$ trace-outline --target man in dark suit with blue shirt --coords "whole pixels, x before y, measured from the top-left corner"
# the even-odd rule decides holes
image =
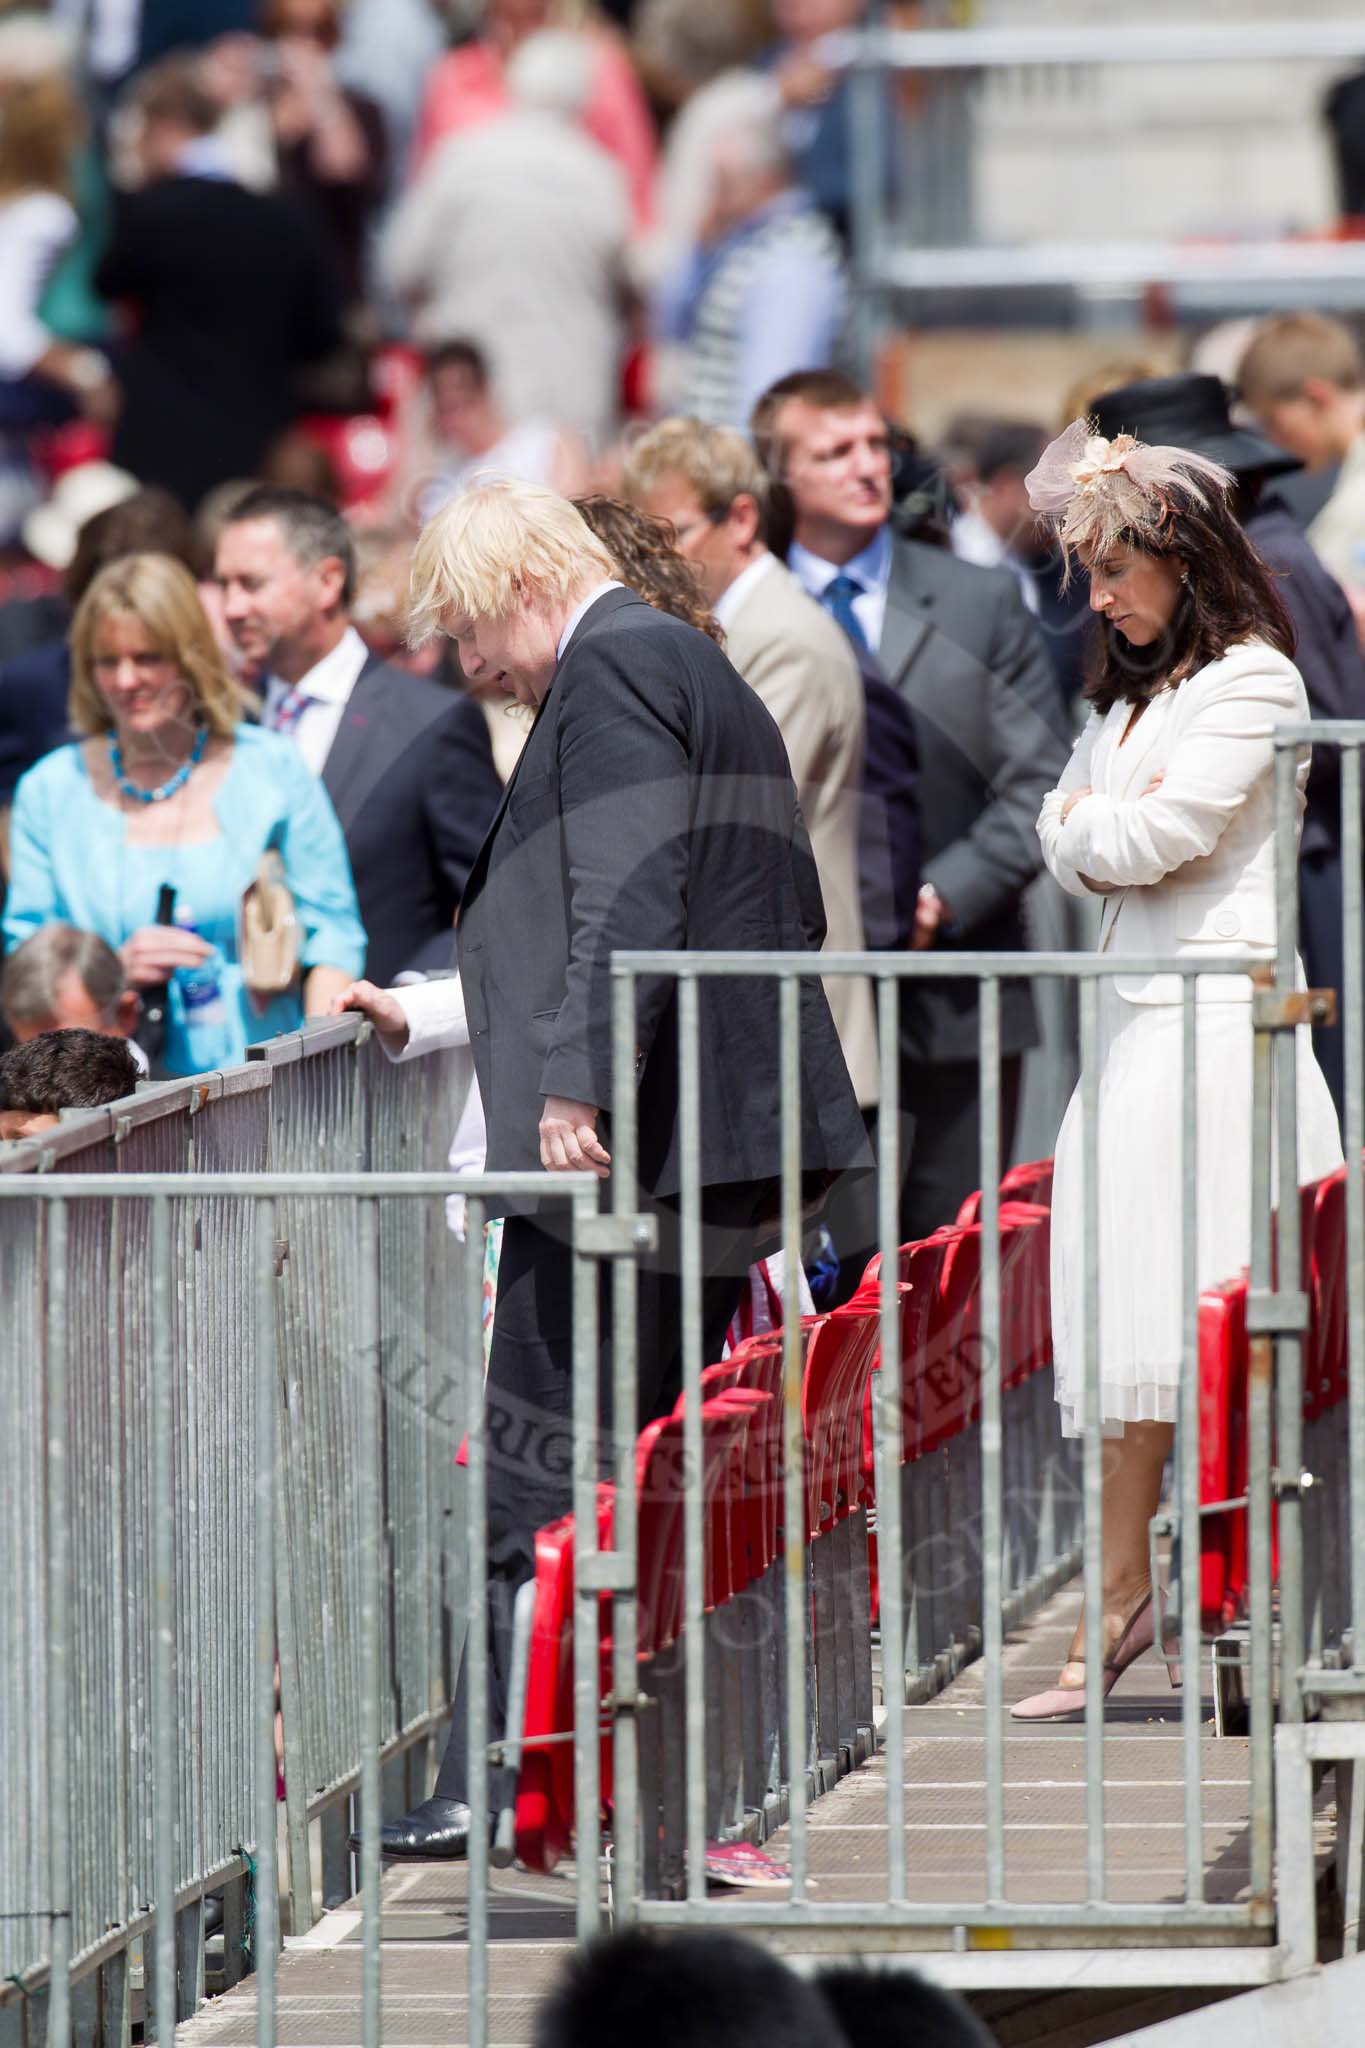
[[[1043,643],[1011,572],[967,565],[932,545],[898,535],[892,528],[892,458],[886,422],[871,396],[838,372],[810,370],[782,379],[759,400],[751,426],[770,474],[787,485],[796,513],[788,566],[879,668],[910,712],[918,747],[922,875],[912,944],[919,950],[1022,951],[1026,945],[1021,894],[1043,865],[1034,824],[1045,793],[1055,784],[1068,750],[1061,703]],[[979,1182],[978,982],[947,976],[903,985],[901,1009],[901,1108],[915,1122],[900,1202],[904,1238],[921,1238],[948,1221]],[[1018,1106],[1023,1052],[1038,1040],[1033,1000],[1027,980],[1011,979],[1001,994],[1002,1157],[1008,1161]]]

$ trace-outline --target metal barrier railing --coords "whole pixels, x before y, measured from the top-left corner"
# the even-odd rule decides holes
[[[1314,1879],[1313,1798],[1315,1774],[1335,1768],[1343,1954],[1360,1951],[1365,1880],[1365,1405],[1365,1048],[1360,1023],[1365,992],[1365,890],[1362,886],[1362,725],[1326,721],[1275,733],[1279,987],[1292,988],[1300,919],[1293,856],[1297,826],[1296,749],[1305,744],[1340,755],[1341,963],[1340,1016],[1346,1166],[1342,1198],[1328,1244],[1301,1243],[1302,1216],[1290,1183],[1296,1045],[1290,1033],[1276,1045],[1280,1273],[1300,1282],[1300,1291],[1288,1292],[1284,1313],[1261,1323],[1259,1376],[1269,1378],[1272,1345],[1277,1401],[1278,1528],[1281,1652],[1276,1751],[1281,1935],[1290,1969],[1308,1969],[1318,1960],[1319,1906]],[[1310,1385],[1304,1356],[1311,1343],[1337,1384]],[[1266,1287],[1270,1273],[1269,1245],[1258,1244],[1251,1284]]]
[[[207,1885],[251,1868],[259,2042],[273,2044],[277,1919],[274,1622],[279,1496],[298,1479],[276,1391],[277,1272],[280,1205],[327,1200],[355,1213],[354,1320],[345,1361],[359,1425],[353,1483],[356,1568],[355,1663],[337,1682],[353,1688],[358,1747],[365,2040],[379,2041],[379,1836],[386,1667],[382,1610],[385,1594],[381,1427],[380,1203],[466,1194],[468,1206],[461,1372],[471,1417],[466,1528],[471,1584],[485,1581],[481,1315],[482,1217],[487,1198],[544,1191],[541,1175],[453,1176],[434,1173],[143,1173],[135,1182],[98,1172],[0,1177],[0,1240],[46,1251],[46,1409],[28,1492],[46,1482],[46,1519],[18,1558],[26,1587],[46,1589],[42,1615],[27,1611],[14,1663],[45,1668],[46,1751],[39,1768],[35,1851],[24,1851],[21,1923],[48,1934],[45,1959],[31,1940],[10,1958],[46,1996],[46,2041],[64,2046],[71,2039],[73,1980],[144,1931],[152,1943],[147,2037],[170,2038],[169,2013],[185,2017],[197,2001],[192,1943],[203,1931],[183,1910]],[[148,1569],[124,1588],[128,1610],[149,1625],[146,1695],[130,1718],[129,1752],[106,1759],[120,1783],[138,1776],[149,1788],[143,1857],[129,1907],[127,1873],[113,1853],[86,1884],[87,1743],[103,1704],[86,1679],[88,1643],[76,1659],[73,1626],[81,1610],[70,1535],[90,1472],[70,1456],[69,1371],[83,1364],[66,1331],[68,1227],[113,1202],[146,1213],[147,1289],[159,1315],[148,1333]],[[168,1312],[176,1281],[174,1206],[206,1198],[248,1207],[251,1256],[236,1276],[237,1345],[254,1346],[254,1420],[246,1453],[233,1437],[231,1483],[255,1514],[253,1593],[241,1606],[249,1627],[228,1649],[250,1694],[250,1710],[212,1714],[217,1665],[209,1643],[186,1633],[183,1611],[194,1573],[179,1515],[184,1383],[179,1386]],[[193,1817],[183,1797],[186,1769],[193,1787],[212,1741],[224,1743],[242,1802],[232,1852],[193,1876]],[[475,1831],[469,1900],[470,2000],[487,1998],[487,1782],[476,1772],[471,1792]],[[471,1751],[487,1751],[486,1616],[476,1600],[469,1617]],[[556,1196],[571,1206],[575,1231],[598,1200],[595,1180],[565,1175]],[[107,1915],[103,1940],[87,1915]],[[110,1516],[102,1533],[118,1539]],[[26,1204],[36,1228],[26,1235]]]
[[[34,1900],[64,1900],[51,1924],[54,1946],[99,1967],[98,1993],[116,2033],[129,2013],[128,1945],[146,1924],[146,1902],[170,1890],[182,1911],[188,2010],[196,2000],[193,1929],[206,1887],[226,1886],[240,1935],[243,1845],[251,1838],[244,1693],[252,1646],[253,1361],[249,1338],[221,1313],[232,1297],[235,1248],[216,1205],[167,1204],[157,1222],[173,1251],[179,1284],[155,1277],[146,1204],[116,1200],[59,1213],[38,1202],[4,1209],[5,1400],[17,1423],[2,1434],[0,1493],[16,1510],[5,1548],[13,1599],[0,1626],[6,1690],[0,1912],[3,1975],[30,1987],[48,1916],[31,1917]],[[36,1164],[82,1175],[184,1171],[197,1147],[252,1167],[264,1159],[266,1073],[242,1072],[153,1088],[110,1111],[94,1112],[0,1159],[0,1182],[10,1192],[33,1184],[17,1175]],[[173,1711],[195,1742],[167,1745],[178,1772],[179,1841],[171,1864],[159,1860],[148,1768],[156,1639],[168,1627],[187,1650]]]
[[[640,1750],[638,1501],[627,1419],[634,1414],[634,1328],[627,1270],[620,1272],[615,1339],[616,1489],[609,1562],[600,1556],[595,1515],[579,1514],[575,1538],[576,1654],[596,1668],[599,1588],[611,1587],[612,1699],[624,1707],[613,1723],[615,1900],[618,1917],[666,1924],[709,1921],[821,1933],[860,1930],[875,1947],[991,1947],[995,1930],[1009,1928],[1011,1945],[1113,1945],[1106,1982],[1142,1978],[1154,1946],[1197,1946],[1205,1982],[1250,1981],[1275,1974],[1273,1860],[1272,1414],[1270,1377],[1252,1372],[1248,1496],[1251,1528],[1249,1882],[1243,1898],[1208,1900],[1203,1855],[1202,1688],[1187,1684],[1181,1710],[1185,1898],[1130,1903],[1111,1895],[1107,1874],[1101,1572],[1102,1439],[1091,1423],[1081,1444],[1080,1519],[1034,1571],[1034,1593],[1079,1537],[1085,1598],[1086,1899],[1077,1905],[1015,1903],[1006,1890],[1003,1650],[1014,1517],[1045,1492],[1042,1467],[1055,1440],[1037,1414],[1014,1415],[1002,1376],[1000,984],[1013,976],[1059,976],[1080,984],[1084,1186],[1098,1187],[1100,981],[1115,975],[1174,975],[1180,987],[1182,1099],[1196,1099],[1196,981],[1249,972],[1245,959],[953,955],[953,971],[980,984],[981,1178],[979,1430],[956,1438],[937,1503],[966,1502],[954,1558],[968,1558],[968,1596],[942,1632],[956,1655],[978,1639],[983,1660],[984,1897],[912,1903],[906,1893],[905,1689],[884,1675],[918,1666],[906,1609],[920,1593],[902,1487],[901,1316],[895,1262],[899,1179],[896,1044],[897,983],[940,971],[931,957],[630,953],[615,956],[614,1211],[625,1220],[636,1202],[633,1048],[636,977],[673,976],[679,985],[681,1130],[698,1129],[697,991],[703,977],[775,977],[780,985],[783,1239],[787,1259],[800,1255],[801,1195],[798,1006],[803,975],[866,974],[878,984],[883,1051],[879,1132],[880,1341],[875,1454],[888,1865],[883,1899],[836,1902],[809,1892],[808,1774],[792,1768],[786,1787],[792,1894],[784,1903],[706,1899],[708,1659],[717,1633],[703,1626],[704,1505],[697,1485],[685,1499],[682,1655],[685,1898],[650,1897],[654,1830],[668,1816],[642,1807]],[[808,1671],[813,1655],[802,1418],[803,1361],[800,1330],[787,1325],[784,1363],[782,1664],[789,1675]],[[1298,1014],[1267,989],[1252,1002],[1258,1329],[1284,1313],[1265,1261],[1271,1225],[1271,1046]],[[1174,1500],[1180,1526],[1194,1532],[1200,1523],[1199,1279],[1195,1229],[1185,1228]],[[1085,1413],[1095,1416],[1099,1397],[1100,1279],[1098,1206],[1087,1200],[1083,1233]],[[684,1459],[690,1473],[704,1470],[699,1317],[684,1318]],[[1189,1540],[1178,1556],[1179,1658],[1192,1675],[1201,1669],[1199,1543]],[[696,1299],[702,1276],[697,1151],[684,1143],[681,1209],[684,1301]],[[785,1757],[810,1755],[810,1688],[794,1681],[785,1686]],[[1180,1213],[1193,1224],[1199,1209],[1196,1118],[1181,1117]],[[578,1804],[578,1856],[595,1859],[600,1832],[595,1777]],[[1280,1185],[1293,1184],[1295,1152],[1292,1110],[1280,1134]],[[991,1982],[992,1957],[976,1956],[977,1982]],[[1248,1941],[1268,1947],[1259,1965],[1245,1951]]]
[[[292,1923],[297,1933],[313,1920],[308,1820],[325,1819],[323,1891],[352,1892],[344,1806],[371,1756],[402,1757],[448,1712],[467,1608],[455,1462],[466,1398],[460,1272],[444,1223],[444,1151],[471,1077],[466,1055],[393,1068],[358,1017],[348,1017],[272,1044],[248,1067],[159,1086],[0,1152],[0,1270],[7,1321],[0,1359],[8,1426],[0,1436],[0,1494],[11,1599],[0,1628],[0,1998],[52,1999],[50,2039],[61,2040],[73,1997],[117,2040],[131,2024],[129,1954],[162,1911],[182,2017],[203,1997],[203,1895],[224,1894],[224,1977],[231,1984],[244,1968],[252,1861],[264,1856],[265,1771],[273,1857],[275,1816],[274,1696],[278,1623]],[[337,1212],[335,1175],[391,1160],[421,1170],[362,1183],[382,1200]],[[355,1375],[357,1321],[378,1315],[384,1339],[373,1390]],[[363,1599],[360,1532],[381,1502],[379,1600]],[[244,1177],[297,1167],[253,1218],[242,1198]],[[268,1655],[272,1709],[263,1731],[253,1723],[253,1669]],[[277,1400],[282,1483],[258,1463],[262,1441],[275,1440]]]
[[[323,1901],[330,1905],[351,1894],[347,1799],[357,1786],[362,1744],[356,1671],[360,1606],[353,1532],[361,1473],[374,1434],[355,1408],[355,1384],[347,1367],[358,1308],[359,1251],[354,1214],[339,1217],[325,1196],[280,1205],[278,1353],[292,1478],[282,1503],[278,1612],[286,1785],[306,1788],[288,1801],[291,1920],[296,1933],[312,1923],[308,1822],[322,1819]],[[386,1553],[381,1737],[387,1757],[410,1750],[414,1784],[425,1772],[429,1742],[449,1708],[466,1612],[462,1557],[445,1543],[459,1499],[454,1453],[464,1426],[464,1389],[457,1371],[459,1312],[442,1204],[393,1200],[379,1205],[378,1283],[384,1348],[381,1383]],[[271,1167],[306,1174],[441,1169],[470,1075],[466,1055],[397,1066],[387,1061],[357,1018],[349,1015],[256,1049],[272,1076]]]
[[[1290,1605],[1282,1617],[1289,1684],[1283,1689],[1282,1710],[1291,1721],[1303,1718],[1308,1700],[1321,1700],[1324,1671],[1357,1672],[1356,1690],[1365,1701],[1365,1545],[1358,1539],[1365,1530],[1365,1186],[1360,1165],[1365,1154],[1365,1046],[1359,1025],[1365,993],[1365,892],[1362,887],[1362,749],[1365,731],[1359,723],[1322,721],[1276,733],[1276,792],[1278,977],[1281,988],[1293,987],[1299,942],[1300,908],[1293,853],[1298,809],[1295,783],[1296,751],[1305,744],[1340,757],[1341,955],[1339,1009],[1344,1108],[1344,1266],[1330,1276],[1333,1315],[1341,1307],[1340,1358],[1346,1367],[1346,1430],[1338,1403],[1325,1403],[1305,1422],[1305,1398],[1316,1391],[1306,1386],[1304,1349],[1310,1323],[1311,1272],[1300,1240],[1301,1212],[1291,1195],[1295,1047],[1294,1034],[1284,1034],[1277,1047],[1278,1193],[1280,1268],[1308,1283],[1290,1326],[1274,1332],[1274,1365],[1278,1389],[1278,1460],[1288,1479],[1280,1503],[1280,1552]],[[1269,1271],[1264,1245],[1261,1274],[1253,1270],[1253,1285],[1266,1285]]]
[[[983,82],[1014,78],[1038,120],[1046,125],[1046,99],[1039,103],[1038,82],[1051,76],[1083,81],[1102,68],[1358,63],[1365,55],[1365,34],[1356,20],[1306,21],[1287,15],[1282,21],[1226,23],[1165,21],[1142,25],[1037,24],[897,30],[875,27],[826,39],[830,59],[851,69],[852,235],[855,278],[863,300],[863,342],[870,342],[870,303],[883,294],[1060,288],[1106,298],[1160,284],[1189,289],[1207,311],[1238,294],[1286,287],[1300,306],[1305,295],[1326,306],[1358,302],[1365,287],[1365,254],[1358,243],[1280,239],[1118,240],[1099,234],[1067,242],[1048,231],[1057,208],[1039,216],[1037,236],[1005,245],[983,240],[975,206]],[[916,77],[923,89],[913,114],[900,124],[904,195],[898,204],[888,199],[888,79]]]
[[[782,1928],[787,1941],[858,1935],[876,1949],[954,1948],[963,1981],[990,1983],[998,1946],[1107,1949],[1105,1982],[1144,1980],[1156,1948],[1188,1948],[1187,1982],[1259,1982],[1309,1953],[1313,1863],[1301,1783],[1327,1738],[1296,1720],[1293,1700],[1348,1694],[1358,1672],[1303,1667],[1305,1530],[1294,1432],[1302,1336],[1293,1091],[1272,1085],[1308,1012],[1288,981],[1283,901],[1279,984],[1253,999],[1253,1272],[1246,1498],[1250,1528],[1248,1884],[1238,1899],[1206,1896],[1201,1687],[1188,1684],[1179,1716],[1185,1897],[1133,1902],[1110,1891],[1100,1622],[1102,1442],[1093,1425],[1073,1453],[1060,1450],[1044,1373],[1009,1377],[1001,1204],[1000,992],[1006,979],[1048,975],[1079,984],[1085,1185],[1097,1186],[1100,983],[1115,973],[1179,977],[1182,1090],[1194,1099],[1197,978],[1246,974],[1246,960],[953,955],[951,973],[980,983],[981,1227],[973,1379],[945,1394],[960,1425],[908,1455],[904,1306],[898,1255],[898,983],[943,971],[931,955],[630,954],[615,959],[612,1219],[596,1219],[597,1182],[565,1175],[575,1248],[573,1745],[578,1925],[587,1934],[601,1918],[601,1712],[611,1720],[613,1899],[618,1919]],[[549,1185],[541,1175],[462,1178],[394,1158],[445,1145],[456,1109],[438,1060],[391,1071],[361,1025],[345,1019],[279,1043],[247,1069],[149,1091],[0,1157],[0,1277],[6,1286],[5,1402],[17,1425],[0,1438],[0,1498],[21,1592],[0,1623],[4,1727],[0,1928],[5,1974],[47,1999],[47,2039],[66,2048],[76,2003],[91,1993],[126,2015],[129,1942],[151,1937],[151,2020],[197,2002],[204,1890],[225,1885],[239,1930],[253,1865],[259,2041],[273,2043],[276,1944],[274,1729],[277,1624],[295,1910],[309,1913],[304,1823],[360,1790],[364,2040],[379,2040],[381,1760],[419,1742],[451,1695],[449,1587],[466,1589],[470,1756],[496,1755],[506,1732],[488,1726],[481,1242],[486,1203]],[[683,1375],[680,1623],[671,1666],[658,1665],[657,1765],[641,1671],[634,1257],[650,1235],[638,1191],[634,981],[643,974],[678,980],[680,1127],[699,1129],[698,997],[703,976],[776,979],[782,1082],[781,1236],[793,1263],[801,1241],[800,983],[811,974],[862,974],[877,983],[882,1032],[874,1450],[882,1720],[874,1727],[865,1527],[853,1514],[812,1537],[802,1328],[789,1320],[780,1339],[779,1550],[756,1596],[774,1648],[746,1721],[755,1643],[707,1619],[700,1290],[703,1269],[697,1148],[682,1144]],[[1080,1556],[1086,1602],[1084,1738],[1085,1899],[1069,1906],[1012,1899],[1006,1859],[1004,1637]],[[918,1903],[908,1898],[906,1710],[978,1654],[982,1663],[983,1896]],[[812,1895],[808,1805],[875,1738],[885,1750],[886,1895],[844,1902]],[[769,1824],[790,1827],[792,1890],[782,1905],[705,1898],[706,1839],[742,1819],[762,1758]],[[1185,1230],[1174,1520],[1186,1535],[1200,1524],[1199,1296],[1195,1230]],[[491,1794],[479,1771],[470,1784],[468,2039],[487,2041]],[[1086,1413],[1099,1405],[1099,1217],[1087,1203],[1083,1232]],[[597,1262],[614,1258],[611,1458],[599,1457]],[[1199,1543],[1178,1552],[1179,1654],[1189,1673],[1201,1666]],[[463,1578],[442,1537],[461,1411],[470,1420]],[[1351,1224],[1351,1448],[1362,1448],[1359,1171]],[[1181,1214],[1197,1216],[1199,1137],[1193,1117],[1181,1120]],[[470,1197],[464,1260],[453,1261],[437,1200],[457,1187]],[[1347,999],[1360,997],[1359,876],[1347,896]],[[1360,1047],[1348,1072],[1348,1132],[1360,1160]],[[1280,1702],[1281,1892],[1275,1882],[1276,1691]],[[1359,1517],[1346,1528],[1354,1601],[1365,1584]],[[615,1475],[609,1539],[598,1540],[598,1481]],[[603,1612],[612,1627],[610,1691],[598,1663]],[[1359,1730],[1344,1729],[1332,1754],[1351,1764]],[[1359,813],[1358,756],[1342,781]],[[1346,850],[1359,869],[1358,814]]]

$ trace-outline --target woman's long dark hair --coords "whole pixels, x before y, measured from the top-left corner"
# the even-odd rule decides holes
[[[1163,518],[1155,528],[1123,532],[1120,541],[1146,554],[1172,559],[1186,572],[1170,624],[1150,647],[1132,647],[1108,621],[1102,618],[1089,661],[1084,697],[1103,715],[1116,703],[1143,704],[1166,682],[1177,683],[1247,639],[1261,639],[1292,659],[1296,642],[1295,628],[1271,573],[1237,521],[1233,497],[1214,491],[1203,506],[1177,488],[1167,494]]]
[[[588,526],[608,550],[623,581],[651,606],[691,624],[723,647],[725,638],[690,562],[676,550],[674,529],[668,521],[653,517],[637,507],[602,493],[578,497],[573,501]]]

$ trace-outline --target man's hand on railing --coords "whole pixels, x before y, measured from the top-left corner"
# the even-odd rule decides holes
[[[392,994],[365,980],[349,982],[332,1000],[329,1014],[340,1015],[348,1010],[357,1010],[366,1016],[395,1052],[406,1046],[409,1034],[408,1019],[401,1006]]]
[[[549,1096],[545,1101],[539,1128],[541,1165],[548,1171],[593,1171],[602,1179],[608,1178],[610,1156],[596,1136],[597,1106]]]

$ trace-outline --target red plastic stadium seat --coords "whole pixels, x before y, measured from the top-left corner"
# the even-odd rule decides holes
[[[1007,1171],[1001,1183],[1001,1200],[1017,1200],[1051,1208],[1054,1159],[1050,1158],[1021,1164]]]
[[[574,1816],[572,1744],[547,1742],[542,1739],[573,1730],[574,1517],[570,1514],[537,1532],[535,1594],[523,1733],[525,1744],[516,1797],[516,1852],[528,1868],[551,1871],[570,1847]],[[609,1544],[613,1489],[604,1484],[598,1488],[598,1543]]]
[[[853,1304],[811,1320],[803,1390],[808,1534],[813,1538],[852,1512],[860,1499],[864,1399],[877,1348],[880,1321],[875,1310]]]
[[[1311,1245],[1305,1229],[1303,1266],[1310,1303],[1310,1328],[1304,1367],[1304,1417],[1309,1421],[1348,1397],[1348,1374],[1345,1228],[1346,1196],[1346,1170],[1344,1166],[1305,1193],[1312,1196]]]
[[[1245,1478],[1246,1395],[1248,1360],[1246,1319],[1247,1281],[1245,1276],[1203,1292],[1199,1304],[1200,1430],[1200,1500],[1205,1504],[1236,1497]],[[1205,1627],[1216,1630],[1235,1618],[1245,1581],[1245,1511],[1235,1510],[1201,1519],[1201,1608]]]
[[[1000,1182],[1000,1201],[1018,1200],[1050,1207],[1053,1170],[1053,1160],[1049,1158],[1021,1164],[1008,1170]],[[981,1191],[977,1190],[968,1196],[962,1204],[955,1221],[960,1227],[980,1222]]]

